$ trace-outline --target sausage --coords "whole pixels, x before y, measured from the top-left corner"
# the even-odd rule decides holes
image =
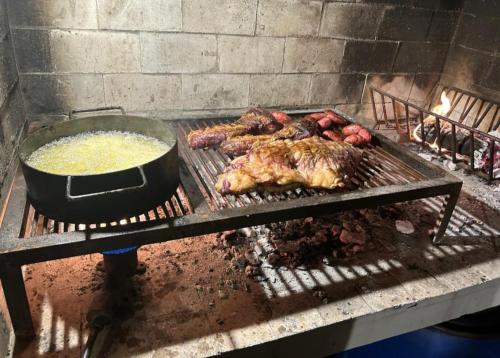
[[[345,125],[349,122],[343,118],[339,116],[333,116],[335,117],[331,119],[332,121],[332,123],[339,125]]]
[[[330,118],[326,117],[323,118],[317,121],[318,126],[322,129],[327,129],[331,126],[332,122]]]
[[[360,130],[362,128],[360,125],[356,124],[350,124],[342,129],[342,132],[345,137],[349,136],[353,134],[357,134]]]
[[[340,133],[332,131],[333,130],[326,130],[322,132],[322,136],[327,139],[331,140],[335,142],[341,142],[343,141],[343,137]]]
[[[279,122],[283,124],[289,123],[292,119],[284,112],[271,112],[272,116]]]
[[[364,128],[361,128],[357,134],[362,137],[365,143],[370,143],[372,137],[370,132]]]
[[[320,112],[316,113],[312,113],[309,115],[313,120],[317,121],[325,117],[327,115],[323,112]]]
[[[326,116],[330,118],[331,120],[335,115],[335,113],[331,110],[325,110],[324,112]]]
[[[346,125],[348,122],[343,118],[338,115],[332,111],[330,110],[328,110],[324,112],[328,118],[330,118],[333,124],[342,125]]]
[[[360,136],[357,134],[351,134],[344,139],[344,141],[353,145],[360,145],[364,143],[364,139]]]

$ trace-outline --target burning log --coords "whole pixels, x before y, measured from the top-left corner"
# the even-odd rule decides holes
[[[439,149],[447,151],[454,151],[458,154],[470,157],[472,152],[475,155],[469,160],[474,161],[474,167],[479,168],[487,173],[490,163],[489,142],[484,140],[480,135],[474,135],[473,140],[471,137],[471,132],[463,128],[456,126],[454,132],[452,123],[444,120],[438,120],[435,115],[430,115],[425,118],[421,124],[417,125],[412,134],[413,138],[419,143],[424,142],[428,143],[432,149]],[[441,116],[448,117],[451,110],[451,106],[450,101],[447,97],[444,90],[441,96],[441,103],[433,108],[431,112]],[[500,146],[496,143],[493,152],[493,167],[494,169],[493,178],[500,178]],[[490,135],[496,136],[500,138],[500,134],[497,130],[487,133]]]

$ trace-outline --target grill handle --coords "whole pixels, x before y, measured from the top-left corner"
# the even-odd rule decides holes
[[[141,177],[142,183],[138,185],[127,187],[121,187],[109,190],[104,191],[78,195],[71,195],[72,187],[72,176],[67,176],[66,189],[66,200],[73,202],[80,201],[91,200],[97,197],[101,197],[114,195],[132,192],[140,190],[148,186],[148,182],[143,169],[142,166],[134,168],[138,170]]]
[[[122,115],[126,115],[124,108],[120,106],[108,106],[104,107],[99,107],[91,109],[75,110],[71,110],[68,114],[69,120],[73,119],[74,115],[75,114],[80,113],[95,112],[113,110],[120,110]]]

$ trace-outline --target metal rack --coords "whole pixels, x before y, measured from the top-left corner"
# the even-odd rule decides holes
[[[257,192],[234,196],[222,196],[215,191],[214,184],[217,175],[222,172],[229,158],[217,150],[190,150],[184,136],[189,130],[237,118],[226,118],[222,120],[194,120],[177,122],[179,147],[181,183],[175,195],[163,205],[137,217],[124,219],[118,222],[83,226],[76,223],[58,223],[36,212],[27,201],[25,184],[21,172],[17,171],[1,218],[0,237],[0,271],[5,296],[15,333],[20,336],[34,336],[34,331],[21,269],[22,265],[134,246],[138,246],[280,221],[330,214],[344,211],[378,206],[419,199],[443,196],[444,200],[433,239],[436,243],[443,236],[458,198],[462,183],[449,173],[413,154],[382,136],[375,135],[371,145],[366,149],[367,155],[360,167],[352,190],[331,192],[305,189],[290,190],[283,193],[266,194]],[[312,110],[288,111],[293,116],[305,115]],[[335,112],[351,121],[355,120],[341,112]]]
[[[408,140],[412,139],[412,131],[420,124],[420,134],[422,147],[431,147],[432,143],[428,139],[424,131],[424,118],[434,118],[436,130],[440,138],[444,125],[450,127],[451,141],[451,147],[449,151],[449,156],[454,163],[460,162],[457,156],[457,131],[464,131],[470,140],[469,153],[461,156],[460,161],[465,162],[471,171],[482,176],[482,172],[478,171],[474,164],[474,142],[479,139],[488,143],[489,159],[494,158],[495,146],[500,145],[500,139],[487,133],[491,131],[496,130],[500,127],[500,104],[494,101],[455,87],[437,86],[432,96],[427,109],[371,86],[369,88],[375,129],[384,128],[396,130],[400,136],[405,136]],[[434,106],[438,104],[442,91],[450,98],[450,109],[444,114],[435,113],[431,111]],[[494,160],[490,159],[485,179],[490,183],[494,180]],[[443,149],[442,142],[437,140],[437,154],[442,155],[448,155]]]

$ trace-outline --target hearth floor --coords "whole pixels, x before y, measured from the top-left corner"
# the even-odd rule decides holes
[[[246,277],[243,270],[229,270],[229,261],[224,259],[224,251],[217,248],[217,239],[215,235],[187,239],[144,247],[139,250],[139,257],[147,266],[147,272],[134,278],[134,285],[137,289],[132,311],[99,334],[95,347],[100,356],[122,357],[129,356],[152,357],[201,357],[224,353],[231,356],[255,356],[268,353],[274,357],[322,356],[423,327],[500,304],[500,255],[493,245],[492,234],[499,236],[499,214],[463,192],[454,218],[468,223],[461,230],[467,234],[452,233],[457,239],[467,243],[433,246],[426,240],[399,234],[392,228],[388,228],[394,235],[381,235],[374,241],[375,248],[318,268],[276,269],[264,263],[262,267],[265,279],[258,282]],[[85,315],[103,295],[103,274],[95,268],[102,255],[98,254],[31,265],[25,267],[25,278],[37,335],[31,343],[16,342],[10,349],[12,355],[22,357],[80,357],[89,333]],[[254,250],[265,250],[266,243],[258,239],[249,244]]]

